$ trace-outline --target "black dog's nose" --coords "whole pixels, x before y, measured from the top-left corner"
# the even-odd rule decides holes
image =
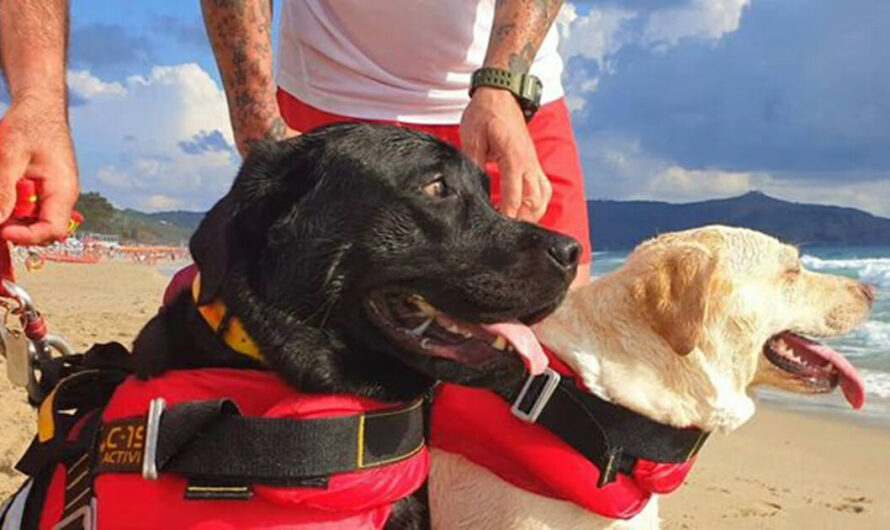
[[[572,238],[566,237],[560,237],[553,245],[548,248],[548,254],[555,264],[565,270],[574,270],[577,266],[580,258],[581,248],[580,244]]]

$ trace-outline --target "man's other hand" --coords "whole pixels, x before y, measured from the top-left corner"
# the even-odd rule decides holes
[[[474,92],[470,103],[465,110],[459,127],[463,151],[478,165],[484,168],[487,161],[496,162],[500,172],[500,201],[497,207],[503,214],[532,222],[538,221],[545,213],[552,194],[552,188],[541,167],[522,112],[514,96],[507,91],[488,87],[479,87]]]

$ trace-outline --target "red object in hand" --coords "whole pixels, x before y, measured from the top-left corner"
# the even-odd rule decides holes
[[[19,180],[16,185],[16,201],[10,219],[21,222],[26,222],[38,219],[40,204],[39,196],[41,191],[39,181],[28,177]],[[8,243],[0,237],[0,278],[15,282],[15,276]],[[68,227],[67,235],[71,235],[83,221],[84,217],[76,211],[72,211]],[[5,289],[0,285],[0,296],[9,296]]]
[[[38,181],[28,178],[21,178],[16,185],[16,202],[11,217],[17,220],[23,220],[37,218],[39,210],[39,191]]]
[[[12,213],[11,218],[17,221],[22,221],[35,220],[38,218],[40,203],[39,197],[41,192],[39,181],[27,177],[19,180],[16,186],[16,202]],[[80,225],[85,218],[78,212],[73,210],[69,222],[66,236],[70,236]]]

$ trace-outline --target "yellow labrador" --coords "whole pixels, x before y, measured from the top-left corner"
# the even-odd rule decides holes
[[[639,246],[619,270],[571,293],[562,306],[535,329],[542,343],[576,372],[591,393],[661,423],[677,427],[694,426],[709,432],[729,432],[741,426],[755,411],[751,388],[763,384],[801,393],[825,393],[840,385],[850,404],[859,409],[864,398],[863,384],[850,363],[836,352],[806,337],[833,337],[850,331],[865,319],[875,298],[873,288],[851,279],[812,272],[802,267],[798,250],[764,234],[746,229],[712,226],[659,236]],[[434,528],[444,530],[462,528],[503,529],[657,528],[659,524],[655,497],[635,518],[625,521],[603,518],[576,505],[521,490],[461,456],[435,450],[430,485]]]

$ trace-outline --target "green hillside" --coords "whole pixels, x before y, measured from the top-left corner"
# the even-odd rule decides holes
[[[186,243],[203,214],[199,213],[185,212],[190,215],[179,215],[175,212],[149,214],[130,209],[118,210],[101,194],[94,192],[88,192],[81,195],[75,208],[86,218],[79,231],[116,235],[125,243],[177,245]]]

